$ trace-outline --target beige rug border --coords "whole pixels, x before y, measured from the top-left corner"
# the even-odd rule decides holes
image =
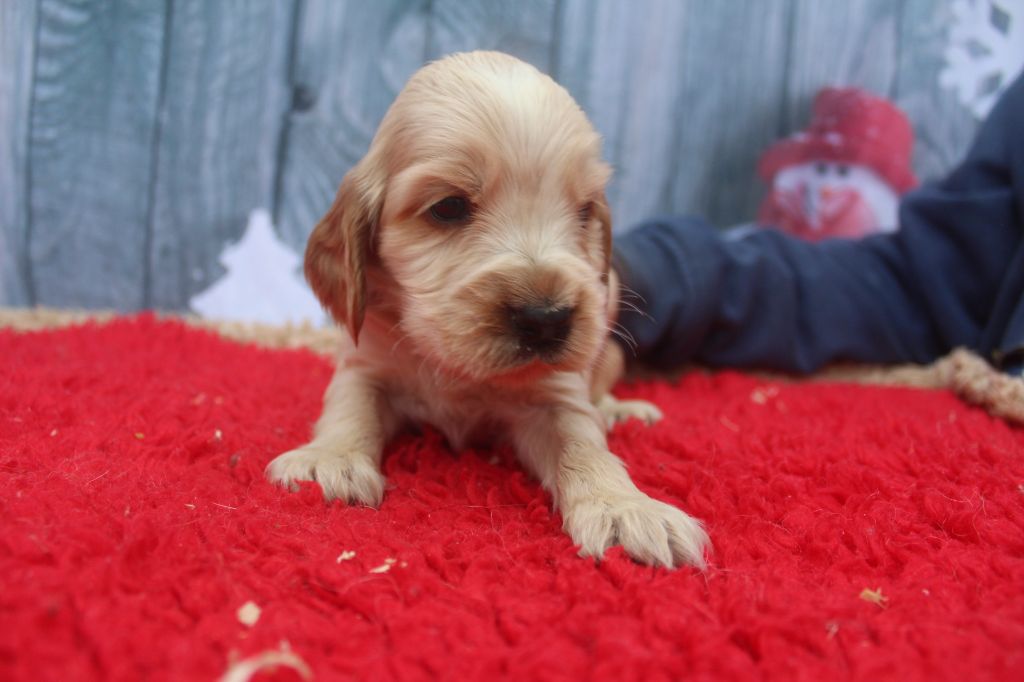
[[[807,378],[797,378],[785,375],[764,373],[765,378],[786,381],[823,381],[902,386],[952,390],[967,402],[982,407],[994,415],[1018,424],[1024,424],[1024,380],[1010,377],[994,369],[978,356],[966,350],[959,349],[930,365],[846,365],[827,368]],[[337,327],[323,328],[305,324],[276,325],[205,320],[194,316],[168,313],[159,316],[180,320],[190,325],[214,331],[229,339],[253,343],[270,348],[306,348],[323,355],[332,356],[341,338],[341,331]],[[57,328],[91,322],[104,323],[116,317],[116,313],[108,311],[86,311],[43,308],[0,308],[0,327],[26,332]]]

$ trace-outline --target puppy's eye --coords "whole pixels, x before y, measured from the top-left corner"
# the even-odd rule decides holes
[[[469,219],[471,212],[471,207],[469,202],[466,198],[458,196],[449,196],[439,201],[430,207],[429,212],[432,218],[438,222],[455,224],[464,222]]]
[[[587,202],[578,209],[578,217],[581,225],[584,227],[588,226],[593,215],[594,207],[593,202]]]

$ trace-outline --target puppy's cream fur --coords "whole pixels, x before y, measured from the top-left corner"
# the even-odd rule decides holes
[[[441,430],[455,449],[478,440],[509,439],[523,463],[551,494],[569,534],[585,555],[598,556],[617,543],[638,561],[669,567],[687,563],[703,567],[707,538],[698,520],[637,490],[619,459],[607,450],[605,424],[631,415],[653,421],[661,416],[652,404],[616,401],[607,391],[622,371],[621,350],[607,339],[617,304],[614,276],[609,273],[611,226],[603,191],[611,171],[600,159],[600,139],[566,90],[528,64],[497,52],[457,54],[426,66],[413,76],[384,118],[366,156],[344,178],[333,206],[312,232],[306,254],[306,275],[322,303],[349,332],[310,444],[278,456],[266,469],[270,480],[286,485],[305,479],[319,482],[326,497],[378,506],[385,486],[380,467],[384,444],[407,422],[428,422]],[[541,353],[526,349],[509,322],[509,309],[533,305],[573,308],[571,330],[559,350]],[[440,221],[430,208],[450,196],[465,198],[472,210],[458,225]]]

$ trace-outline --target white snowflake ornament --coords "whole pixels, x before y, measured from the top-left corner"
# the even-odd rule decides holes
[[[219,260],[228,272],[211,286],[191,299],[189,307],[203,317],[227,320],[278,324],[308,322],[321,326],[327,319],[320,305],[299,271],[301,258],[277,238],[269,213],[259,208],[251,213],[245,232],[239,241],[224,248]]]
[[[955,91],[959,100],[979,119],[986,117],[1000,95],[1011,83],[1024,66],[1024,0],[956,0],[952,5],[953,23],[948,35],[945,57],[946,66],[938,77],[941,86]]]

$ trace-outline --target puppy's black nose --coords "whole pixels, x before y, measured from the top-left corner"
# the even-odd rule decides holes
[[[527,350],[533,352],[551,352],[561,347],[570,334],[574,308],[537,305],[510,308],[510,320],[522,343]]]

